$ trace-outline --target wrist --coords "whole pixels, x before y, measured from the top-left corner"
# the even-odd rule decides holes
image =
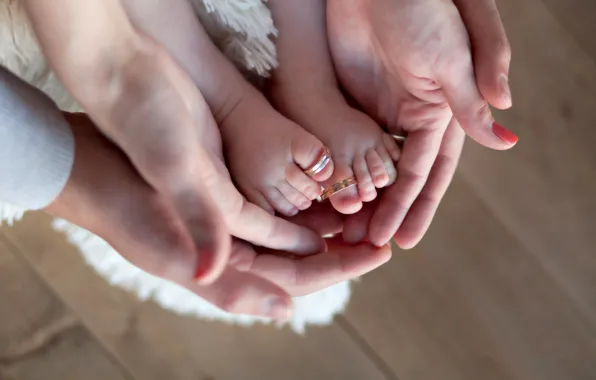
[[[127,48],[125,53],[116,54],[108,60],[97,60],[96,64],[79,69],[76,75],[86,78],[75,85],[71,90],[85,110],[89,114],[102,130],[110,135],[125,127],[129,120],[132,113],[154,106],[158,97],[163,97],[164,92],[172,93],[172,82],[171,75],[172,67],[175,63],[161,46],[145,36],[138,35],[126,44]]]

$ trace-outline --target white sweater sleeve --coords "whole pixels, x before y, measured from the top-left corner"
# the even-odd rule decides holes
[[[70,127],[54,103],[45,94],[19,79],[7,70],[0,66],[0,200],[28,209],[40,209],[48,205],[60,194],[70,175],[74,159],[74,138]]]

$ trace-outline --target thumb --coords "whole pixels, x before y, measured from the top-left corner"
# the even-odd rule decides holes
[[[518,137],[512,132],[495,122],[492,113],[488,104],[481,94],[476,82],[471,56],[468,50],[466,55],[454,50],[450,65],[445,66],[439,74],[438,80],[443,90],[446,99],[455,117],[468,136],[480,144],[493,149],[504,150],[511,148],[517,143]]]
[[[483,97],[493,106],[499,109],[507,109],[511,107],[512,101],[508,78],[511,58],[510,46],[496,4],[494,0],[454,0],[467,29],[473,49],[473,60],[477,83]]]

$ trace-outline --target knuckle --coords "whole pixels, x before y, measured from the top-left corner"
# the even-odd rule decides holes
[[[492,113],[490,108],[487,102],[482,102],[479,106],[478,110],[477,110],[476,114],[480,122],[484,124],[484,123],[488,123],[493,120]]]

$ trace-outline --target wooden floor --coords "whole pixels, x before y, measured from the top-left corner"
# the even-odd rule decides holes
[[[427,237],[413,252],[397,252],[389,264],[370,274],[357,285],[347,313],[327,328],[310,328],[305,337],[268,327],[240,328],[173,315],[150,303],[141,303],[124,292],[109,286],[84,265],[77,252],[49,228],[47,217],[32,215],[14,228],[0,230],[0,379],[12,379],[120,379],[315,380],[320,379],[481,380],[595,380],[596,374],[596,0],[500,0],[500,7],[513,47],[512,85],[515,107],[497,118],[520,134],[520,144],[508,153],[493,152],[468,143],[459,171]]]

